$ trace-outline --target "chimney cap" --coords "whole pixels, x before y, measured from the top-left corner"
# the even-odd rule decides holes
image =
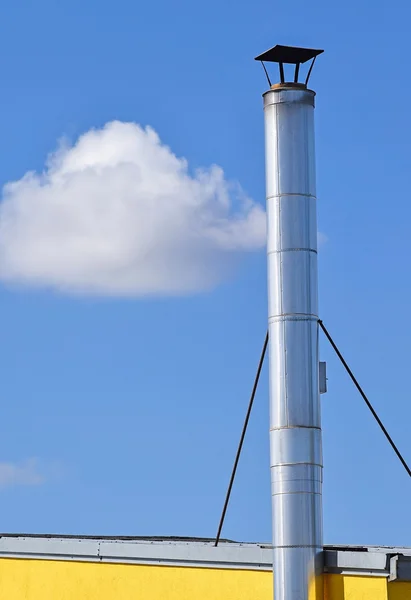
[[[261,61],[282,63],[291,64],[299,64],[307,62],[307,61],[316,57],[325,51],[321,49],[313,49],[281,45],[277,45],[256,57],[255,60]]]

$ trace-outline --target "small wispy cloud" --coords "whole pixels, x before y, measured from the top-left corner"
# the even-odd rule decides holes
[[[0,488],[12,487],[15,486],[36,486],[45,483],[46,478],[40,467],[39,462],[36,458],[31,458],[21,463],[0,462]]]
[[[317,241],[318,247],[321,247],[328,242],[328,236],[324,233],[319,231],[317,234]]]
[[[246,196],[237,183],[228,182],[219,166],[191,171],[185,158],[178,158],[160,139],[154,130],[134,123],[110,122],[101,129],[87,131],[71,146],[62,144],[49,158],[43,173],[29,172],[19,180],[5,184],[0,205],[0,280],[19,284],[51,288],[70,293],[127,296],[187,294],[212,289],[232,271],[242,254],[265,247],[266,219],[264,209]]]

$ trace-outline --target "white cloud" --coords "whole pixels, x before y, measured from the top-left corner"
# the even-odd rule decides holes
[[[132,123],[110,122],[103,129],[86,132],[72,147],[63,145],[50,156],[44,172],[40,174],[29,172],[23,178],[4,187],[0,211],[0,278],[7,282],[52,288],[67,292],[106,295],[185,294],[209,289],[218,284],[231,270],[242,253],[262,248],[265,243],[265,211],[245,196],[238,185],[227,182],[222,169],[216,166],[190,173],[186,160],[176,157],[153,130]]]
[[[41,472],[39,468],[38,462],[36,459],[32,458],[20,464],[3,462],[0,462],[0,487],[8,487],[20,485],[31,486],[39,485],[45,482],[45,477]]]

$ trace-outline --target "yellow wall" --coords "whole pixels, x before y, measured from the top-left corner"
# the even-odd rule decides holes
[[[0,600],[7,600],[203,600],[270,600],[271,596],[272,579],[270,573],[258,571],[243,571],[219,569],[107,564],[13,559],[0,559]]]
[[[106,564],[79,562],[51,561],[16,559],[0,559],[0,600],[194,600],[272,600],[272,577],[270,572],[199,568]],[[325,600],[411,600],[411,583],[394,583],[388,584],[386,578],[327,575],[325,579]]]
[[[396,582],[388,583],[387,579],[382,577],[365,577],[353,576],[327,575],[325,583],[325,600],[411,600],[411,583]]]

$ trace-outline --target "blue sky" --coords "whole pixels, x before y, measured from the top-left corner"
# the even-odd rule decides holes
[[[319,228],[327,238],[320,251],[320,313],[405,456],[411,461],[409,429],[411,406],[408,387],[411,289],[409,180],[411,141],[407,50],[410,9],[406,2],[377,3],[281,2],[194,3],[186,1],[146,3],[37,0],[5,4],[0,25],[1,110],[0,115],[0,184],[21,179],[28,171],[44,172],[47,157],[63,135],[74,145],[81,134],[115,120],[152,126],[176,156],[187,158],[190,173],[217,163],[228,181],[237,181],[257,205],[264,203],[263,121],[261,95],[265,88],[264,72],[252,58],[276,43],[325,48],[311,80],[318,94],[316,110]],[[1,325],[0,492],[3,531],[139,535],[214,535],[266,327],[265,259],[263,250],[240,253],[236,268],[205,293],[152,297],[63,293],[52,286],[33,287],[27,269],[20,272],[18,287],[5,281],[0,288]],[[325,542],[346,544],[411,544],[411,525],[404,518],[409,506],[410,481],[323,338],[320,353],[328,363],[329,393],[323,397]],[[223,533],[232,540],[270,540],[267,372],[263,375]],[[35,260],[38,245],[29,246]]]

